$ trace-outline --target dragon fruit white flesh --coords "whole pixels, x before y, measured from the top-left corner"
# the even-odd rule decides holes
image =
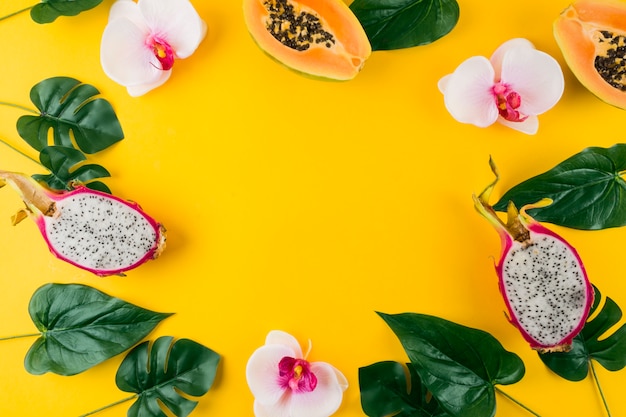
[[[544,200],[536,204],[523,207],[518,211],[511,201],[508,206],[508,220],[506,224],[497,216],[495,210],[487,203],[491,192],[498,180],[498,175],[495,165],[490,161],[492,170],[497,178],[478,197],[473,196],[476,209],[496,228],[501,238],[502,248],[501,258],[495,266],[499,279],[499,287],[507,307],[509,320],[520,332],[533,349],[544,352],[570,351],[573,338],[580,332],[586,321],[593,301],[593,289],[589,281],[583,264],[575,249],[561,237],[535,221],[526,213],[527,209],[540,207],[550,203],[550,200]]]
[[[55,256],[80,268],[90,271],[99,276],[124,275],[123,272],[137,267],[147,261],[158,257],[165,247],[165,228],[143,212],[136,203],[128,202],[111,195],[96,191],[78,184],[72,191],[54,192],[44,187],[31,178],[19,173],[0,171],[0,187],[7,183],[17,190],[26,205],[13,219],[14,225],[26,217],[31,217],[36,223],[50,250]]]

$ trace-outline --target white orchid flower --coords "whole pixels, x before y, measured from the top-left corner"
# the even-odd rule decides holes
[[[207,28],[205,23],[188,0],[118,0],[111,7],[108,23],[103,34],[101,44],[101,64],[106,75],[116,82],[126,87],[130,96],[140,96],[161,85],[169,79],[175,60],[189,57],[197,48],[206,35]]]
[[[328,363],[320,362],[308,362],[303,354],[300,346],[295,338],[288,333],[274,330],[267,335],[265,345],[257,349],[249,359],[246,370],[248,385],[255,398],[254,411],[256,417],[327,417],[333,414],[341,404],[344,392],[348,385],[347,381],[343,374]]]
[[[561,68],[556,60],[546,53],[536,50],[531,42],[522,38],[516,38],[503,43],[494,53],[490,59],[480,56],[471,57],[459,65],[453,73],[445,76],[438,82],[439,89],[444,95],[445,107],[458,122],[473,124],[479,127],[486,127],[498,122],[517,130],[529,134],[535,134],[538,129],[538,116],[551,108],[561,99],[564,88],[564,78]]]

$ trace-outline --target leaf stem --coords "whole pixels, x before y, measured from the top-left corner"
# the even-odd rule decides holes
[[[35,7],[35,5],[31,5],[23,9],[16,11],[4,16],[0,17],[0,21],[4,20],[19,14],[27,11]]]
[[[41,114],[40,112],[31,108],[17,104],[8,102],[0,101],[0,105],[11,107],[30,112],[30,113],[37,114],[37,115]],[[3,19],[1,18],[0,18],[1,21]]]
[[[5,337],[0,338],[0,341],[10,340],[14,339],[23,338],[40,336],[42,334],[40,333],[34,333],[30,334],[17,335]]]
[[[15,147],[4,140],[0,138],[0,143],[4,145],[10,149],[16,152],[24,157],[41,166],[43,166],[40,162],[23,152]]]
[[[499,393],[525,410],[531,414],[537,417],[541,417],[541,416],[526,406],[503,391],[499,388],[495,386],[494,385],[495,390]]]
[[[97,413],[120,404],[130,401],[138,397],[139,395],[140,394],[135,394],[131,396],[117,401],[89,412],[85,414],[80,415],[79,417],[86,417]]]
[[[598,378],[593,363],[593,361],[590,361],[590,367],[593,377],[594,380],[599,392],[604,406],[608,417],[611,417],[611,413],[609,409],[608,404],[605,397]]]

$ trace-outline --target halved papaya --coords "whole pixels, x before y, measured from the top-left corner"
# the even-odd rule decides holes
[[[626,2],[611,0],[578,0],[565,9],[554,23],[554,35],[568,66],[581,83],[590,91],[605,102],[622,109],[626,108]]]
[[[342,0],[243,0],[244,20],[253,38],[262,50],[281,63],[297,71],[318,77],[340,80],[348,80],[354,78],[360,71],[371,52],[371,47],[363,27],[349,8]]]

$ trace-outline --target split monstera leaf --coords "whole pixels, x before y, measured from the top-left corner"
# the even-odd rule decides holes
[[[93,288],[79,284],[45,284],[34,293],[29,304],[29,313],[39,333],[1,338],[5,340],[26,337],[38,337],[26,354],[25,367],[30,374],[39,375],[49,372],[65,376],[81,373],[132,348],[122,362],[117,372],[116,383],[120,390],[134,393],[133,396],[84,415],[89,415],[125,401],[136,400],[129,410],[128,416],[163,416],[160,402],[177,417],[186,417],[197,406],[197,401],[180,394],[196,397],[206,394],[213,384],[220,359],[220,355],[194,341],[166,336],[158,338],[152,345],[148,340],[136,345],[153,330],[157,325],[172,314],[151,311],[106,294]]]
[[[39,174],[32,176],[37,180],[45,183],[51,190],[70,190],[75,182],[82,183],[91,188],[101,191],[111,192],[105,184],[97,179],[110,176],[108,170],[98,164],[84,164],[87,159],[86,154],[93,154],[108,148],[125,137],[119,121],[111,104],[99,95],[99,90],[92,86],[70,77],[53,77],[37,83],[30,91],[30,97],[37,110],[4,102],[3,104],[25,110],[34,114],[21,116],[17,122],[17,131],[21,138],[35,150],[39,152],[39,163],[51,172],[45,175]],[[53,138],[50,144],[48,136],[50,130]],[[17,148],[4,142],[8,146],[16,150]]]

